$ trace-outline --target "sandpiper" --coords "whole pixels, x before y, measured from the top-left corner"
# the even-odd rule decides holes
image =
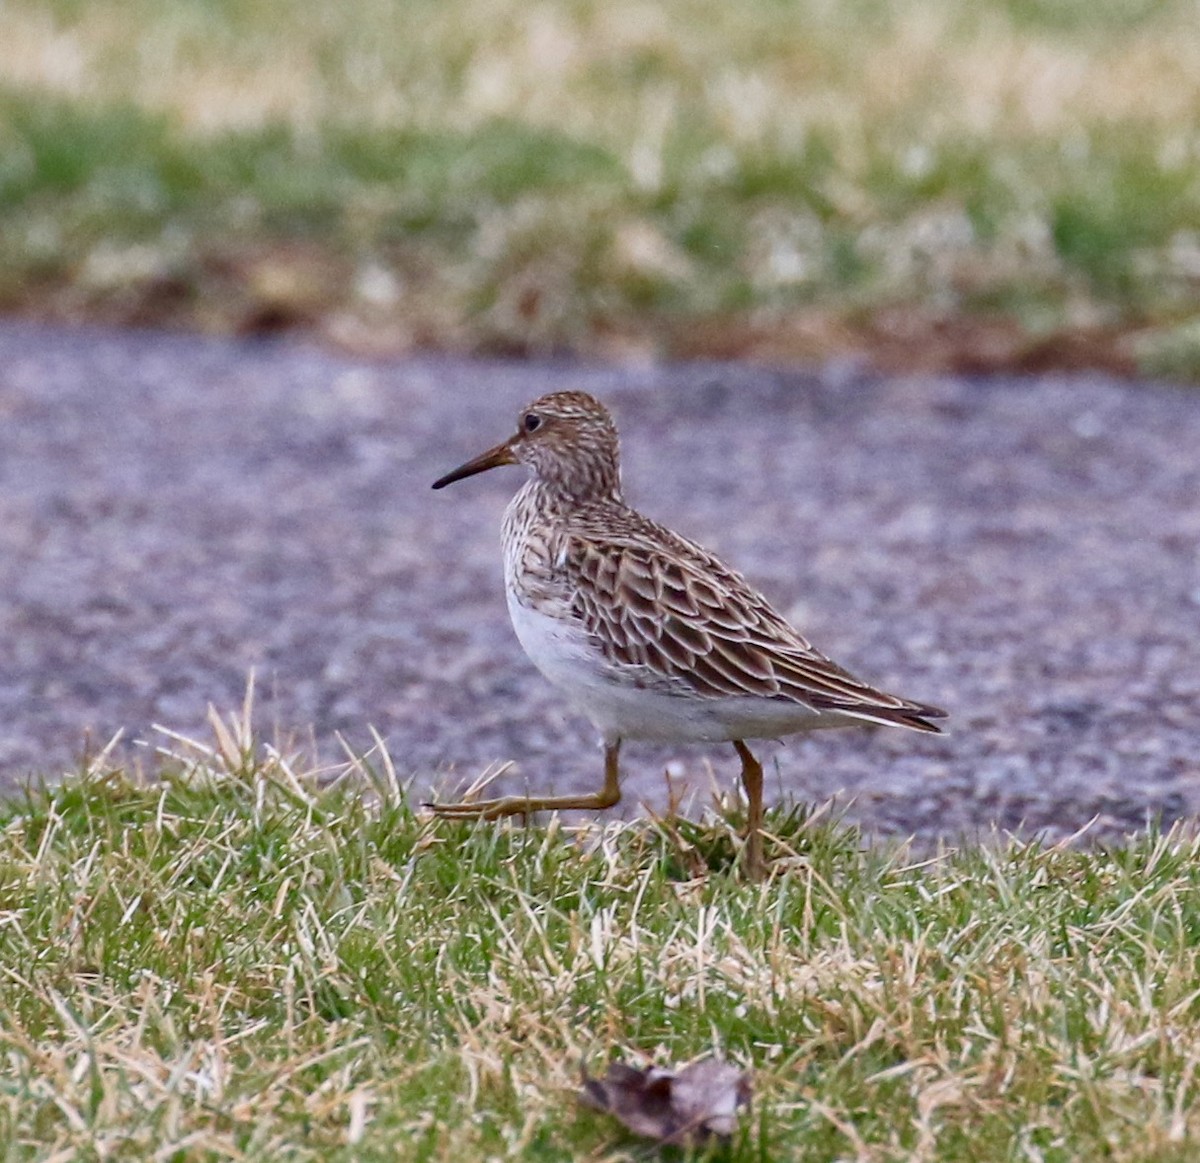
[[[747,874],[756,879],[765,871],[761,830],[763,771],[745,740],[778,738],[819,728],[885,723],[937,734],[943,710],[897,697],[867,685],[817,651],[744,578],[706,550],[625,505],[621,491],[618,432],[607,409],[588,393],[568,390],[543,396],[521,411],[514,436],[435,481],[434,489],[501,465],[524,463],[533,472],[508,505],[502,525],[507,606],[519,641],[532,661],[599,729],[605,750],[605,786],[596,794],[546,797],[513,796],[472,802],[429,805],[438,816],[495,818],[541,810],[609,808],[620,799],[618,755],[623,740],[731,742],[740,757],[749,813],[744,855]]]

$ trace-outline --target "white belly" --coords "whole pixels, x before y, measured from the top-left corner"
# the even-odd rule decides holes
[[[545,615],[517,601],[509,590],[508,605],[513,627],[523,648],[542,674],[593,722],[607,743],[626,738],[667,742],[718,742],[736,739],[777,738],[814,729],[862,724],[850,716],[818,712],[796,702],[752,697],[707,698],[636,686],[636,675],[626,670],[624,675],[593,648],[585,632],[570,621]]]

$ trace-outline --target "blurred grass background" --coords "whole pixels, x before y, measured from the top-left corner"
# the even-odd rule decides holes
[[[864,349],[880,365],[966,369],[1091,365],[1200,379],[1200,48],[1194,0],[742,0],[563,0],[358,0],[352,6],[297,0],[5,0],[0,19],[0,310],[47,317],[255,332],[302,327],[354,348],[392,352],[421,347],[476,352],[807,359]]]

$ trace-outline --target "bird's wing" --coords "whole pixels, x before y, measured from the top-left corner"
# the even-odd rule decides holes
[[[575,531],[568,539],[564,563],[572,586],[574,609],[609,661],[634,668],[651,682],[661,677],[699,697],[749,696],[788,699],[822,711],[835,711],[935,731],[923,718],[941,716],[944,712],[895,697],[867,685],[817,651],[740,576],[702,548],[648,522],[647,535],[608,535]]]

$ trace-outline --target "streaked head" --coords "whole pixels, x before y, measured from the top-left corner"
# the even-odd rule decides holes
[[[521,463],[530,466],[538,479],[578,499],[620,499],[619,444],[616,427],[608,410],[595,397],[580,391],[565,391],[545,395],[523,409],[518,415],[517,432],[509,439],[440,478],[431,486],[437,490],[451,483],[501,465]]]

